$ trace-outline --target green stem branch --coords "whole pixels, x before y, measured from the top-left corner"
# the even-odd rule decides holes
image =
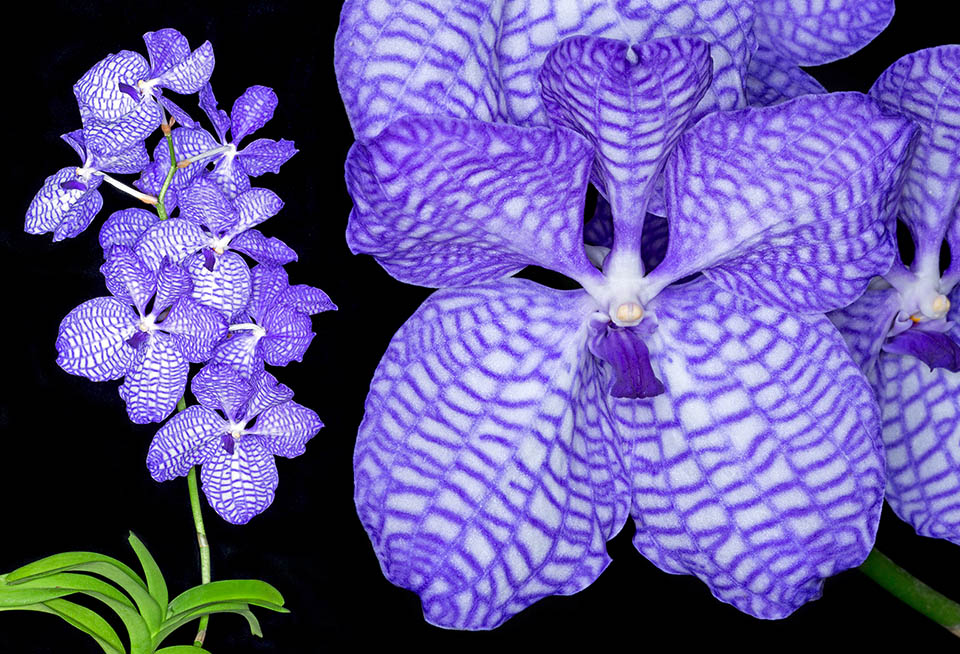
[[[164,220],[168,218],[164,203],[167,191],[172,181],[173,176],[177,169],[176,156],[171,131],[169,125],[163,123],[161,127],[168,144],[170,156],[170,166],[158,196],[157,205],[157,211],[160,219]]]
[[[906,604],[947,629],[960,638],[960,605],[923,583],[879,551],[874,548],[859,569],[863,573],[876,583]]]

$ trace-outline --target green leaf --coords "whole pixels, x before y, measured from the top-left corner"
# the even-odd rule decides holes
[[[6,593],[17,593],[21,589],[45,589],[66,590],[72,592],[97,592],[134,608],[133,604],[128,597],[119,591],[113,586],[95,577],[85,574],[63,573],[56,573],[18,583],[13,586],[4,586],[0,581],[0,598]]]
[[[235,613],[245,617],[250,627],[252,634],[262,638],[259,622],[249,609],[247,604],[240,602],[223,602],[208,605],[192,610],[170,615],[154,636],[153,643],[154,647],[158,647],[163,640],[173,632],[188,623],[205,615],[210,615],[216,613]]]
[[[75,591],[70,590],[51,588],[43,588],[37,589],[31,588],[11,590],[9,587],[5,587],[0,593],[0,607],[18,608],[62,597],[73,593]]]
[[[31,578],[63,571],[74,568],[78,565],[97,562],[114,566],[146,589],[146,583],[130,568],[121,562],[111,557],[91,552],[66,552],[53,555],[25,565],[5,575],[6,581],[11,584]]]
[[[160,606],[150,594],[145,585],[131,581],[127,575],[121,572],[114,566],[101,562],[92,562],[74,565],[71,569],[100,575],[114,582],[130,595],[135,603],[139,612],[151,633],[155,632],[163,620],[163,611]]]
[[[171,601],[167,611],[169,616],[218,602],[241,602],[282,612],[287,612],[283,609],[284,599],[277,589],[263,581],[257,580],[220,580],[194,587],[182,593]]]
[[[164,619],[169,598],[166,584],[160,568],[146,547],[134,533],[130,532],[128,540],[136,554],[144,572],[149,593],[156,601],[160,608],[160,621]]]
[[[20,607],[16,610],[29,610],[51,614],[59,617],[72,626],[89,635],[99,644],[106,654],[126,654],[126,650],[122,642],[113,629],[104,619],[95,612],[83,606],[61,599],[54,599],[45,603]],[[15,610],[13,609],[0,609],[1,610]]]
[[[211,654],[209,651],[199,647],[190,645],[176,645],[157,650],[156,649],[156,654]]]

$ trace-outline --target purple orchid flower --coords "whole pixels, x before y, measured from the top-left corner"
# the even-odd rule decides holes
[[[247,382],[228,366],[209,363],[192,379],[191,389],[200,404],[188,407],[174,417],[158,431],[150,445],[146,462],[152,476],[156,481],[163,481],[186,475],[192,466],[199,465],[203,490],[210,504],[221,517],[233,524],[244,524],[267,508],[273,501],[278,479],[275,456],[294,457],[304,453],[306,443],[324,426],[315,412],[292,401],[293,392],[267,372],[260,372]]]
[[[198,127],[180,127],[171,130],[175,160],[179,162],[204,154],[219,146],[209,133]],[[145,167],[141,176],[134,184],[140,191],[158,196],[171,166],[169,145],[164,138],[155,147],[152,161]],[[205,167],[201,165],[189,165],[175,170],[165,197],[165,205],[169,213],[178,206],[180,194],[205,174]]]
[[[148,157],[143,143],[134,144],[129,149],[108,155],[102,155],[88,148],[81,129],[61,136],[79,155],[83,164],[79,167],[65,167],[46,179],[43,186],[33,199],[26,213],[24,230],[32,235],[53,232],[53,240],[58,241],[76,236],[87,228],[102,207],[104,201],[97,188],[105,180],[104,173],[130,174],[139,172],[148,164]]]
[[[251,271],[251,293],[249,303],[229,328],[231,337],[223,341],[213,355],[211,362],[228,365],[246,379],[251,379],[263,369],[265,363],[275,366],[284,366],[293,361],[301,361],[314,336],[311,326],[310,315],[338,308],[322,290],[305,285],[289,286],[287,272],[281,266],[273,264],[260,264]]]
[[[92,67],[73,87],[83,120],[85,137],[91,148],[104,153],[124,150],[143,140],[159,127],[163,119],[161,105],[183,125],[191,127],[196,124],[186,113],[162,94],[162,88],[181,94],[197,93],[209,79],[215,63],[212,47],[208,41],[192,52],[187,39],[175,29],[163,29],[143,35],[150,63],[138,53],[126,50],[110,55]]]
[[[278,104],[278,98],[271,88],[258,85],[250,87],[235,101],[230,116],[217,108],[217,103],[209,83],[200,91],[200,105],[213,124],[220,142],[221,152],[210,159],[215,165],[209,176],[219,182],[227,195],[232,198],[251,189],[249,176],[258,176],[268,172],[279,173],[279,167],[297,153],[294,142],[283,139],[279,141],[263,138],[255,140],[238,151],[241,142],[269,122]],[[231,140],[226,139],[228,130],[231,134]]]
[[[858,302],[831,315],[876,390],[882,413],[887,470],[886,498],[895,512],[922,535],[943,538],[960,545],[960,77],[960,45],[948,45],[915,52],[898,60],[879,77],[869,93],[885,107],[903,114],[920,124],[920,137],[906,177],[899,212],[916,245],[910,266],[898,259]],[[948,253],[945,270],[941,268],[941,257]]]
[[[887,223],[913,143],[914,127],[859,93],[804,97],[773,107],[711,114],[684,133],[711,83],[709,46],[696,39],[674,38],[633,45],[580,36],[561,43],[547,55],[540,78],[543,108],[559,128],[526,128],[437,116],[404,117],[350,151],[346,179],[354,202],[347,239],[354,252],[370,253],[398,280],[439,288],[395,335],[374,376],[355,452],[356,505],[387,578],[420,594],[427,621],[444,627],[491,629],[543,596],[574,593],[594,581],[610,561],[605,546],[631,515],[637,523],[636,547],[667,573],[698,575],[715,596],[758,618],[781,618],[821,593],[823,578],[863,562],[873,544],[885,484],[877,410],[871,389],[823,312],[851,303],[894,256]],[[583,249],[582,210],[589,178],[601,180],[612,209],[613,244],[598,271]],[[641,260],[643,220],[660,169],[669,220],[669,245],[662,264],[646,273]],[[507,276],[532,263],[578,280],[584,290],[559,291]],[[359,124],[362,135],[380,118]]]
[[[57,362],[66,372],[97,381],[125,378],[119,390],[131,420],[138,424],[162,421],[173,411],[186,386],[189,362],[207,361],[228,330],[226,322],[217,312],[198,304],[190,298],[190,278],[179,266],[164,261],[155,272],[143,264],[130,248],[118,245],[112,248],[106,262],[101,269],[112,297],[98,297],[83,303],[70,312],[61,323],[56,346],[59,355]]]
[[[245,307],[250,299],[250,269],[240,253],[245,254],[257,261],[281,265],[296,260],[296,253],[276,238],[268,238],[252,227],[275,215],[284,204],[275,193],[263,188],[253,188],[232,199],[226,196],[215,181],[202,177],[179,194],[180,216],[154,223],[137,240],[134,246],[136,253],[151,270],[156,270],[165,258],[183,264],[193,282],[192,297],[202,305],[214,308],[230,319]]]

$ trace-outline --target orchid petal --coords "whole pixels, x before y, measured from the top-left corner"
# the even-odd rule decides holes
[[[323,312],[333,310],[337,310],[337,307],[324,292],[320,289],[306,285],[294,285],[289,287],[284,291],[280,301],[283,303],[291,306],[309,315],[313,315]]]
[[[99,242],[104,251],[105,257],[114,245],[121,245],[129,247],[133,247],[142,234],[159,220],[156,214],[140,208],[130,208],[115,212],[108,217],[101,227],[99,235]]]
[[[620,41],[590,37],[570,37],[551,50],[545,61],[539,77],[546,112],[556,124],[571,128],[586,137],[595,148],[594,177],[611,206],[614,223],[614,250],[632,252],[639,258],[642,224],[654,180],[681,133],[691,122],[694,109],[710,85],[711,63],[709,46],[699,39],[677,38],[658,39],[633,46]]]
[[[251,382],[255,389],[247,408],[246,419],[251,419],[271,408],[289,401],[295,396],[291,389],[277,380],[271,373],[261,372],[252,377]],[[260,433],[255,427],[250,429],[251,433]]]
[[[61,135],[60,138],[73,148],[78,155],[81,161],[85,160],[87,155],[85,142],[83,136],[83,132],[81,128]]]
[[[103,206],[103,199],[99,191],[89,191],[68,211],[63,216],[63,221],[53,229],[52,241],[56,242],[75,237],[87,228]],[[99,178],[95,174],[93,178]]]
[[[236,156],[228,153],[216,158],[214,168],[207,173],[207,177],[217,183],[228,197],[232,199],[243,193],[247,192],[251,187],[249,176],[244,171]]]
[[[779,619],[820,595],[824,578],[861,564],[873,546],[883,498],[884,471],[873,392],[851,359],[839,334],[823,316],[794,316],[740,299],[702,279],[664,290],[649,307],[659,325],[648,341],[652,358],[667,392],[643,402],[609,399],[632,463],[633,514],[638,526],[634,542],[643,555],[667,573],[697,575],[718,599],[758,618]]]
[[[887,465],[887,500],[895,512],[924,536],[946,539],[960,546],[960,374],[940,368],[932,370],[923,362],[913,357],[883,353],[871,381],[876,385],[883,421],[883,439]]]
[[[174,66],[157,76],[161,86],[181,94],[188,94],[197,93],[209,80],[215,64],[215,59],[212,47],[209,41],[206,41],[188,56]]]
[[[900,295],[894,288],[868,289],[860,299],[846,307],[830,313],[828,317],[838,329],[848,345],[852,358],[864,373],[869,373],[875,365],[883,345],[900,308]]]
[[[213,453],[210,445],[218,436],[227,432],[227,425],[223,418],[207,408],[194,405],[175,415],[157,432],[150,444],[146,460],[147,467],[154,480],[162,482],[186,475],[193,466],[206,463]]]
[[[283,293],[288,287],[288,276],[285,269],[281,265],[265,264],[260,264],[251,269],[251,289],[250,300],[247,307],[247,312],[257,323],[262,325],[264,317],[269,309],[277,303]]]
[[[208,364],[195,375],[191,382],[191,391],[201,405],[212,411],[219,410],[231,421],[237,421],[243,418],[243,409],[254,393],[254,387],[234,370],[227,366],[216,364]]]
[[[429,298],[394,337],[373,378],[355,453],[355,483],[357,508],[388,580],[419,593],[428,622],[450,628],[491,629],[545,595],[575,593],[594,581],[610,561],[604,545],[624,524],[627,486],[613,481],[618,464],[610,442],[598,441],[597,416],[584,401],[601,395],[595,360],[585,352],[585,318],[595,307],[583,291],[559,292],[527,281],[510,279],[490,284],[440,290]]]
[[[260,441],[266,450],[275,455],[291,458],[304,454],[306,442],[316,435],[323,426],[322,422],[314,411],[295,402],[287,401],[268,408],[261,413],[253,426],[247,429],[248,433],[261,436]]]
[[[200,124],[192,118],[188,113],[181,108],[168,97],[160,95],[155,91],[156,101],[167,110],[177,124],[181,125],[186,128],[197,128]]]
[[[281,265],[296,261],[298,257],[295,251],[280,240],[274,237],[265,237],[259,230],[249,229],[231,239],[230,248],[247,255],[259,263]]]
[[[113,246],[99,272],[104,275],[106,285],[111,294],[122,302],[136,306],[141,315],[145,315],[145,307],[156,292],[157,284],[156,275],[144,265],[129,247],[123,246]]]
[[[214,181],[201,177],[182,192],[180,197],[181,217],[188,219],[206,226],[214,236],[222,235],[237,223],[237,213],[234,204]]]
[[[177,30],[169,28],[144,33],[143,37],[147,50],[152,74],[157,75],[174,67],[191,53],[187,38]]]
[[[228,337],[219,344],[213,354],[210,362],[228,366],[244,378],[249,379],[253,377],[259,372],[263,370],[264,362],[262,353],[258,345],[262,337],[250,331],[242,330],[230,331]]]
[[[237,153],[236,160],[247,175],[258,176],[268,172],[279,173],[280,166],[298,152],[293,141],[283,139],[276,141],[269,139],[258,139],[245,146],[243,150]]]
[[[164,261],[157,272],[157,291],[154,300],[153,311],[158,314],[170,307],[175,301],[185,295],[189,295],[192,289],[192,281],[186,270],[179,265]]]
[[[849,56],[869,43],[888,25],[894,14],[894,0],[833,0],[829,2],[766,0],[757,0],[755,29],[758,42],[797,64],[810,66],[824,64]]]
[[[231,135],[233,142],[238,144],[247,136],[253,133],[262,127],[271,119],[278,104],[277,94],[270,88],[259,84],[248,88],[235,102],[231,111]]]
[[[128,112],[111,122],[95,116],[84,117],[84,137],[88,148],[103,153],[110,153],[128,150],[148,137],[160,126],[163,118],[161,109],[152,98],[148,97],[143,99]]]
[[[949,45],[917,51],[900,59],[881,74],[869,93],[885,106],[916,121],[921,127],[915,153],[910,163],[904,186],[899,217],[910,227],[916,249],[914,268],[933,268],[937,273],[941,245],[952,223],[956,225],[960,198],[960,45]]]
[[[126,404],[128,416],[133,423],[140,424],[162,421],[173,412],[186,387],[189,365],[179,348],[174,338],[161,332],[154,332],[144,344],[138,348],[124,381],[119,388],[120,395]]]
[[[804,71],[792,60],[761,44],[751,59],[745,80],[745,87],[748,104],[752,106],[772,106],[803,95],[826,93],[826,89],[813,77]]]
[[[145,59],[138,53],[124,50],[114,55],[110,55],[96,64],[82,76],[74,86],[73,90],[81,111],[101,121],[112,122],[117,121],[136,108],[138,103],[119,88],[119,83],[135,85],[149,76],[150,67]]]
[[[139,258],[152,270],[158,270],[165,259],[177,264],[207,245],[211,239],[210,235],[204,232],[199,223],[183,218],[177,217],[158,222],[146,230],[137,241],[134,250]]]
[[[200,476],[203,490],[211,507],[225,520],[233,524],[244,524],[267,508],[272,503],[278,482],[278,476],[274,458],[256,437],[247,436],[240,439],[235,445],[234,452],[230,453],[222,448],[202,466]]]
[[[312,331],[312,327],[310,317],[291,306],[283,305],[277,305],[265,313],[262,325],[268,334],[260,341],[265,362],[274,366],[284,366],[293,361],[301,361],[315,335]]]
[[[91,151],[89,165],[98,170],[106,173],[127,174],[138,174],[149,164],[150,160],[145,144],[139,140],[129,148],[105,154]]]
[[[347,156],[347,184],[355,203],[346,234],[352,252],[372,254],[389,273],[400,281],[434,287],[475,283],[503,277],[533,263],[580,280],[600,277],[583,251],[582,210],[593,152],[582,138],[566,130],[523,129],[512,126],[434,117],[413,117],[396,121],[367,146],[356,143]]]
[[[237,196],[233,201],[238,214],[237,222],[230,229],[231,234],[236,235],[257,225],[274,216],[283,208],[284,204],[277,194],[265,188],[252,188]]]
[[[250,270],[241,255],[228,251],[217,256],[213,270],[208,270],[204,265],[203,257],[198,254],[191,255],[183,264],[190,274],[194,283],[192,297],[201,304],[217,310],[229,319],[246,306],[250,297]]]
[[[227,323],[221,314],[217,311],[199,304],[189,297],[182,297],[171,306],[168,316],[158,325],[161,329],[173,335],[180,350],[188,361],[196,363],[204,362],[212,357],[214,349],[227,334]]]
[[[908,120],[883,113],[876,103],[859,93],[837,93],[802,97],[777,106],[714,114],[704,119],[682,137],[665,170],[670,234],[665,260],[647,277],[656,288],[700,270],[713,282],[744,297],[757,298],[767,305],[802,312],[824,312],[845,306],[860,296],[873,276],[888,271],[893,255],[891,231],[899,188],[916,129]]]
[[[63,222],[89,224],[102,205],[102,197],[98,204],[90,205],[84,202],[91,193],[99,197],[99,193],[89,188],[82,190],[63,187],[64,183],[77,178],[77,167],[65,167],[45,179],[44,184],[32,200],[26,213],[24,230],[30,234],[41,234],[55,231]],[[103,177],[92,175],[90,181],[94,189],[98,186]]]
[[[85,377],[94,381],[117,380],[127,374],[134,357],[134,350],[125,342],[136,330],[138,317],[131,307],[111,297],[101,297],[88,300],[71,311],[61,322],[56,343],[58,355],[57,364],[68,373]]]
[[[200,90],[199,97],[199,106],[206,114],[213,125],[219,139],[221,143],[225,143],[225,136],[230,127],[230,120],[226,111],[219,109],[217,102],[212,90],[212,87],[209,82]]]

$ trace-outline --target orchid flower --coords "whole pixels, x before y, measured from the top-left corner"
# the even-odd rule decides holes
[[[883,437],[888,471],[886,497],[894,511],[924,536],[944,538],[960,545],[960,76],[960,45],[950,45],[913,52],[894,63],[879,77],[869,93],[883,105],[916,121],[921,128],[916,150],[907,173],[898,214],[911,233],[916,250],[909,266],[898,259],[857,303],[830,316],[847,340],[854,355],[875,388],[883,415]]]
[[[636,548],[664,571],[701,577],[716,597],[754,616],[779,619],[820,594],[823,578],[861,563],[873,545],[884,485],[876,402],[838,333],[821,313],[851,303],[894,256],[885,218],[896,200],[915,128],[859,93],[804,97],[770,108],[714,113],[686,132],[711,84],[710,48],[700,39],[672,38],[636,44],[576,36],[550,50],[540,75],[544,110],[557,127],[527,128],[440,116],[403,117],[348,154],[347,183],[354,201],[347,238],[354,252],[371,254],[398,280],[439,288],[395,335],[374,376],[355,452],[356,504],[388,579],[421,595],[426,620],[445,627],[491,629],[542,596],[574,593],[592,582],[610,562],[605,547],[631,514],[637,524]],[[614,243],[598,271],[584,251],[581,216],[590,177],[601,180],[613,210]],[[639,256],[647,204],[662,169],[670,234],[665,261],[647,273]],[[530,264],[548,268],[580,282],[582,291],[558,291],[524,280],[504,278]]]

